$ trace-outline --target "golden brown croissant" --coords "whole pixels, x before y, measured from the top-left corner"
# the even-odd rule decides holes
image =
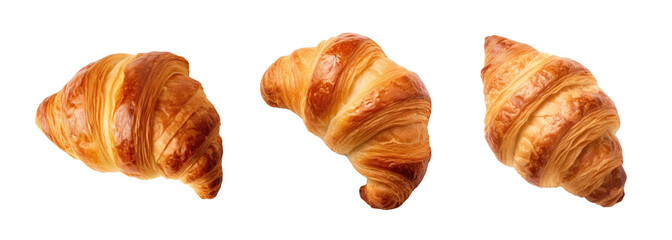
[[[222,154],[222,141],[219,135],[220,119],[214,107],[207,99],[199,82],[189,77],[188,62],[183,58],[167,52],[152,52],[138,55],[114,54],[83,67],[62,90],[44,100],[37,110],[36,122],[38,126],[53,143],[73,157],[79,159],[92,169],[102,172],[120,171],[126,175],[142,179],[149,179],[161,176],[170,179],[177,179],[191,186],[201,198],[215,198],[222,182],[221,158]]]
[[[332,151],[347,156],[357,171],[368,178],[367,184],[360,188],[360,197],[373,208],[391,209],[400,206],[420,183],[426,171],[431,154],[427,130],[431,107],[430,97],[423,83],[417,75],[391,61],[376,43],[365,36],[349,33],[345,33],[320,43],[317,47],[298,49],[290,55],[281,57],[265,71],[261,84],[261,95],[270,106],[290,109],[302,118],[309,131],[321,138]]]
[[[595,79],[588,69],[573,60],[539,52],[530,46],[498,36],[490,36],[485,39],[485,65],[481,73],[483,82],[487,113],[485,120],[485,133],[487,141],[498,159],[507,166],[514,167],[521,176],[530,183],[540,187],[554,187],[561,186],[571,193],[605,207],[612,206],[621,201],[624,196],[625,172],[623,168],[622,149],[615,135],[620,123],[616,108],[611,99],[598,87]]]

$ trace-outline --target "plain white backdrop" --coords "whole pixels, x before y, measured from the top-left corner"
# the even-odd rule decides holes
[[[0,149],[2,153],[0,181],[0,239],[410,239],[670,239],[672,188],[669,173],[672,168],[670,99],[672,55],[671,7],[665,2],[639,1],[635,3],[567,1],[504,1],[455,3],[420,1],[243,1],[229,2],[161,1],[61,2],[3,1],[0,5]],[[188,59],[192,77],[200,81],[222,119],[224,181],[222,188],[215,200],[200,200],[187,185],[167,179],[139,180],[117,173],[98,173],[72,158],[52,144],[34,124],[35,110],[44,98],[60,90],[82,66],[113,53],[169,51]],[[317,137],[308,132],[299,117],[287,110],[268,107],[260,96],[259,84],[265,69],[278,58],[302,47],[309,47],[344,32],[360,33],[376,41],[393,61],[419,74],[428,88],[433,104],[429,127],[433,156],[423,182],[400,208],[387,211],[372,209],[359,198],[358,190],[366,179],[357,173],[345,157],[334,153]],[[483,136],[485,110],[480,73],[483,63],[483,39],[493,33],[529,44],[542,51],[577,60],[592,71],[601,87],[615,101],[622,121],[618,136],[624,150],[624,167],[628,175],[625,200],[611,208],[601,208],[560,188],[544,189],[527,184],[514,170],[496,161]]]

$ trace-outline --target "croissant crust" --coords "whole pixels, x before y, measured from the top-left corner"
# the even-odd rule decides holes
[[[598,87],[595,79],[589,70],[573,60],[539,52],[528,45],[519,43],[499,36],[490,36],[485,39],[485,65],[481,73],[483,82],[487,113],[485,120],[485,138],[498,159],[507,166],[514,167],[523,178],[532,184],[542,187],[562,187],[573,194],[605,207],[611,206],[621,201],[624,196],[624,185],[627,177],[623,168],[622,149],[615,134],[619,127],[620,122],[616,108],[612,100]]]
[[[261,82],[261,95],[268,105],[291,110],[302,118],[308,130],[322,139],[331,150],[347,156],[357,171],[368,178],[367,184],[360,188],[360,197],[372,207],[386,209],[396,208],[404,202],[419,184],[424,176],[431,156],[427,126],[431,110],[431,101],[425,86],[417,75],[391,61],[374,41],[364,36],[351,33],[346,33],[322,42],[316,47],[299,49],[287,56],[281,57],[267,69]]]
[[[80,160],[92,169],[102,172],[119,172],[141,179],[150,179],[160,176],[170,179],[177,179],[191,186],[201,198],[214,198],[220,189],[222,178],[221,160],[222,154],[222,141],[219,135],[220,118],[214,107],[207,99],[199,82],[189,77],[188,62],[183,58],[167,52],[153,52],[136,55],[113,54],[88,65],[81,69],[61,91],[45,99],[37,110],[36,123],[48,138],[69,155]]]

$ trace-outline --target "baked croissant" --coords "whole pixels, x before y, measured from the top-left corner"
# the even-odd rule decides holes
[[[367,178],[367,184],[360,188],[360,197],[373,208],[390,209],[400,206],[419,184],[424,176],[431,156],[427,128],[431,107],[430,97],[423,83],[417,75],[391,61],[374,41],[364,36],[346,33],[320,43],[317,47],[298,49],[290,55],[281,57],[267,69],[261,82],[261,95],[269,106],[290,109],[302,118],[308,130],[322,139],[329,148],[335,152],[347,156],[356,170]]]
[[[183,58],[167,52],[152,52],[137,55],[119,54],[110,55],[82,68],[62,90],[44,100],[37,110],[36,123],[48,138],[69,155],[82,161],[89,167],[100,172],[119,172],[141,179],[150,179],[160,176],[170,179],[177,179],[190,186],[203,199],[215,198],[220,188],[222,180],[221,158],[222,154],[222,141],[219,135],[220,119],[213,105],[208,101],[199,82],[189,77],[188,62]]]
[[[481,71],[487,112],[485,120],[485,138],[498,159],[506,165],[514,168],[528,182],[540,187],[554,187],[561,186],[569,192],[605,207],[612,206],[623,199],[626,176],[623,166],[622,149],[615,135],[620,123],[616,108],[611,99],[598,87],[595,79],[588,69],[573,60],[539,52],[530,46],[498,36],[490,36],[485,39],[485,66]]]

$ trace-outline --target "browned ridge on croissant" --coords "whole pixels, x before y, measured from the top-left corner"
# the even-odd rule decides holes
[[[513,167],[525,180],[539,187],[562,187],[573,194],[605,207],[612,206],[623,199],[626,176],[623,166],[622,149],[615,135],[620,123],[616,108],[612,100],[598,87],[595,79],[589,70],[573,60],[539,52],[529,45],[516,42],[500,36],[490,36],[485,39],[485,65],[481,73],[483,82],[487,113],[485,120],[485,138],[498,159],[505,165]]]
[[[189,77],[189,63],[183,58],[167,52],[151,52],[137,55],[121,54],[110,55],[82,68],[62,90],[44,100],[37,110],[36,123],[48,138],[69,155],[80,160],[92,169],[102,172],[119,172],[141,179],[150,179],[160,176],[170,179],[177,179],[192,187],[201,198],[214,198],[220,189],[222,180],[222,141],[219,135],[220,118],[212,104],[208,101],[199,82]]]
[[[391,209],[400,206],[423,179],[431,156],[427,126],[431,110],[431,101],[425,86],[417,75],[391,61],[374,41],[364,36],[346,33],[322,42],[316,47],[298,49],[288,56],[281,57],[267,69],[261,82],[261,95],[270,106],[289,109],[301,117],[309,131],[321,138],[335,152],[347,156],[357,171],[368,178],[367,184],[360,188],[360,197],[373,208]]]

